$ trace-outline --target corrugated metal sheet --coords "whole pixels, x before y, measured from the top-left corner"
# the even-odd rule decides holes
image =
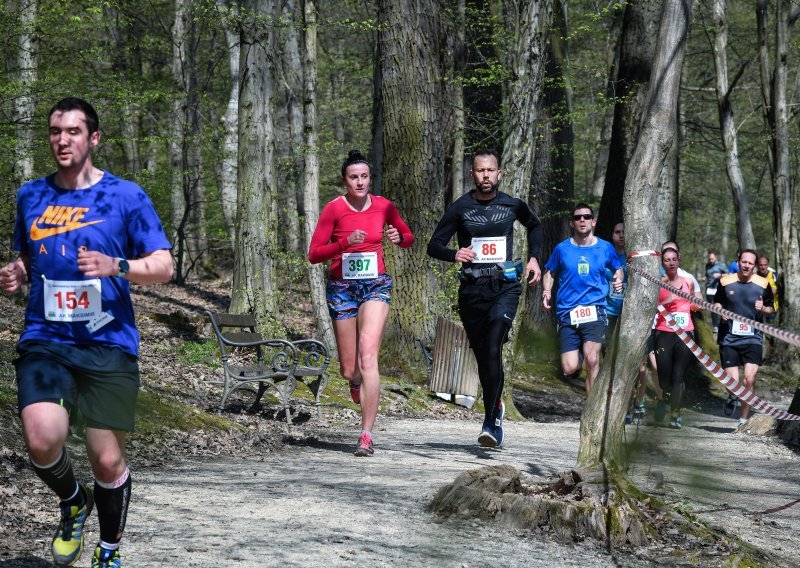
[[[476,359],[469,345],[466,333],[461,325],[440,316],[437,320],[431,373],[429,387],[432,392],[460,395],[477,396],[479,382]]]

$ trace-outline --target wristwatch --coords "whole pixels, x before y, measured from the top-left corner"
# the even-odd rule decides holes
[[[122,278],[128,273],[130,268],[128,260],[121,258],[117,258],[118,264],[118,268],[119,272],[115,277]]]

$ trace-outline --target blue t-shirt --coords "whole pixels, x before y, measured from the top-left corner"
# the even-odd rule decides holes
[[[624,265],[612,244],[598,237],[592,246],[578,246],[569,238],[557,245],[547,262],[544,268],[556,276],[558,289],[556,295],[556,315],[560,318],[565,316],[574,308],[580,306],[605,306],[609,287],[605,272],[607,268],[615,271]]]
[[[43,340],[75,345],[96,345],[120,348],[137,357],[139,336],[136,330],[128,280],[114,277],[88,278],[78,269],[77,256],[80,250],[97,251],[110,256],[129,259],[158,250],[171,248],[152,203],[142,188],[135,184],[105,172],[100,181],[87,189],[67,190],[55,186],[53,175],[28,182],[21,187],[17,196],[17,216],[14,235],[14,249],[30,258],[30,291],[20,343],[31,340]]]
[[[620,316],[622,310],[624,295],[627,289],[626,255],[623,253],[617,253],[620,259],[624,272],[623,287],[620,292],[616,292],[611,284],[614,280],[614,271],[608,268],[605,269],[606,278],[609,284],[608,293],[606,300],[607,304],[607,314],[610,316]]]

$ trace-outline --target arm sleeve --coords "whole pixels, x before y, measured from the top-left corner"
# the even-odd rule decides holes
[[[330,242],[335,222],[335,214],[330,204],[324,207],[314,231],[309,248],[308,256],[308,260],[313,264],[324,262],[333,258],[340,254],[347,246],[347,238],[343,238],[335,242]]]
[[[402,239],[398,246],[402,248],[407,248],[411,247],[414,241],[414,237],[409,227],[401,217],[397,208],[394,204],[391,204],[387,212],[387,222],[396,228],[402,236]]]
[[[518,209],[517,216],[518,220],[527,228],[528,257],[535,257],[538,261],[541,247],[543,231],[541,222],[528,205],[528,204],[520,200],[520,205]]]
[[[432,257],[441,260],[451,262],[455,262],[455,257],[457,250],[446,247],[457,228],[457,217],[454,212],[454,208],[452,205],[445,213],[435,229],[427,247],[427,254]]]

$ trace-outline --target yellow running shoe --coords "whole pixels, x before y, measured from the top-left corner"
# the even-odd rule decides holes
[[[93,507],[93,493],[84,487],[80,486],[86,497],[86,502],[82,507],[74,506],[61,506],[61,519],[52,541],[51,550],[56,565],[67,566],[74,564],[82,554],[83,548],[83,532],[85,523]]]

